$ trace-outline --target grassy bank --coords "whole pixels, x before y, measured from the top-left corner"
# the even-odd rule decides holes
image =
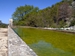
[[[18,28],[14,29],[18,32],[19,36],[21,36],[22,39],[35,51],[38,56],[75,56],[75,34],[67,33],[60,32],[48,30],[39,29],[31,28]]]

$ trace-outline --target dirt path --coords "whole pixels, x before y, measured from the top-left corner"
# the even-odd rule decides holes
[[[9,29],[5,28],[0,28],[0,56],[7,56],[7,30]]]

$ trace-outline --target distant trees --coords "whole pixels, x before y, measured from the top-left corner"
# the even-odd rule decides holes
[[[75,24],[75,20],[72,20],[70,26],[74,26]]]
[[[65,2],[63,3],[59,6],[59,16],[58,14],[59,20],[64,18],[64,19],[70,16],[68,16],[69,11],[68,13],[69,6],[68,3]]]
[[[2,21],[0,19],[0,24],[2,24]]]
[[[1,19],[0,22],[0,28],[4,28],[7,27],[7,24],[2,23]]]
[[[64,2],[59,6],[58,11],[58,19],[57,24],[58,22],[59,26],[63,26],[62,27],[66,25],[67,19],[67,18],[70,18],[72,14],[71,13],[72,11],[69,6],[69,3],[65,2]],[[60,24],[61,22],[62,24]],[[71,19],[69,19],[69,20],[70,20]],[[63,22],[64,23],[62,23],[62,22]]]
[[[73,0],[62,0],[62,2],[66,2],[70,4],[68,5],[72,5]]]
[[[44,9],[40,10],[38,9],[40,8],[28,5],[17,7],[16,11],[14,12],[12,17],[14,20],[14,24],[17,25],[27,26],[40,27],[64,27],[66,24],[67,19],[66,18],[71,18],[73,14],[72,12],[72,8],[70,8],[70,7],[72,0],[68,1],[70,0],[62,0],[61,2],[57,3],[54,5],[51,6],[53,7],[48,7]],[[69,19],[69,20],[70,20],[71,19]]]
[[[26,22],[24,21],[28,18],[26,17],[29,17],[29,13],[31,13],[39,8],[33,8],[35,7],[28,5],[24,5],[26,6],[21,6],[17,8],[13,15],[14,23],[14,24],[21,25],[25,25]]]

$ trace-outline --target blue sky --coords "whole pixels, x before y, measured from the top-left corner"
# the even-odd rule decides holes
[[[39,9],[43,9],[56,3],[62,1],[60,0],[0,0],[0,19],[3,23],[7,23],[8,24],[9,23],[9,19],[12,18],[12,14],[15,12],[16,8],[20,6],[24,6],[25,4],[30,5],[32,5],[36,7],[39,7]]]

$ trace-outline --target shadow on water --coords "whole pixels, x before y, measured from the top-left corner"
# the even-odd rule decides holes
[[[44,41],[40,41],[38,42],[33,44],[29,44],[30,47],[36,52],[38,56],[75,56],[75,55],[71,54],[73,53],[63,51],[63,50],[56,48],[51,44]]]

